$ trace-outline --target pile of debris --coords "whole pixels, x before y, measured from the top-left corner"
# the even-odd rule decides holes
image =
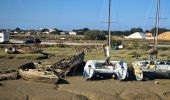
[[[18,78],[18,72],[16,70],[8,69],[3,69],[1,70],[0,71],[0,81],[3,80],[13,80]]]
[[[37,53],[41,53],[44,51],[38,48],[28,47],[17,48],[15,47],[7,47],[9,48],[5,48],[5,52],[9,54],[16,54],[20,53],[25,54]]]

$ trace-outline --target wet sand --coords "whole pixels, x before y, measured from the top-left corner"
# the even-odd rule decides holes
[[[170,80],[168,79],[158,79],[147,81],[121,81],[112,79],[100,80],[95,80],[87,81],[81,76],[72,76],[64,78],[64,81],[60,81],[58,85],[47,83],[36,82],[26,81],[22,79],[16,80],[14,80],[0,81],[0,100],[88,100],[86,99],[93,100],[169,100],[170,98]],[[1,59],[0,64],[0,68],[4,68],[5,65],[9,68],[13,68],[17,69],[19,65],[20,65],[29,61],[26,60],[5,59]],[[155,81],[159,82],[157,83],[159,84],[155,84]]]

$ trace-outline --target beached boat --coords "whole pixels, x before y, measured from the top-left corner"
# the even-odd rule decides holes
[[[84,54],[85,56],[84,51],[80,52],[79,54],[66,59],[63,59],[57,62],[53,65],[50,67],[57,73],[58,77],[63,77],[69,73],[72,68],[74,68],[74,72],[76,69],[77,65],[78,65],[84,62]]]
[[[151,78],[153,79],[155,77],[170,77],[170,62],[164,61],[158,61],[157,58],[158,51],[157,48],[157,41],[159,30],[159,21],[160,17],[159,19],[160,13],[160,0],[157,0],[157,9],[156,20],[156,24],[155,22],[156,29],[154,37],[154,43],[153,47],[150,52],[150,60],[136,61],[132,63],[132,66],[134,70],[134,74],[137,80],[142,80],[146,77],[147,78]]]
[[[55,83],[59,80],[57,79],[59,79],[57,75],[55,75],[55,73],[50,69],[52,68],[44,67],[40,64],[31,62],[32,63],[28,63],[23,65],[19,67],[18,72],[19,70],[19,74],[23,79],[27,80],[38,81],[52,83],[50,82]]]
[[[170,77],[170,62],[165,61],[161,61],[160,63],[160,61],[156,61],[152,64],[150,60],[145,61],[145,60],[141,61],[137,61],[133,63],[132,64],[132,65],[134,69],[134,73],[137,80],[143,80],[145,78],[152,78],[152,79],[156,77],[160,78],[164,78],[162,77],[166,78]]]
[[[98,75],[102,77],[103,76],[113,76],[121,80],[124,80],[126,78],[127,74],[127,63],[122,61],[110,61],[110,64],[106,65],[108,64],[105,64],[105,60],[88,60],[84,68],[84,72],[83,74],[84,78],[90,79],[91,78],[96,75],[96,76]]]
[[[111,29],[110,31],[111,21],[111,16],[110,18],[111,12],[111,0],[109,0],[109,13],[108,30],[108,45],[104,47],[105,54],[107,58],[105,59],[107,60],[88,60],[86,63],[86,64],[84,68],[83,77],[87,79],[90,79],[95,76],[102,76],[100,77],[107,76],[112,76],[117,78],[118,79],[122,80],[126,79],[126,78],[128,74],[128,67],[126,62],[122,61],[110,61],[110,55],[109,51],[111,46],[110,45],[111,41],[110,43],[110,35]]]
[[[68,59],[63,59],[50,66],[46,67],[41,65],[41,64],[33,62],[25,64],[19,67],[18,72],[19,70],[19,74],[23,79],[28,80],[38,81],[47,82],[51,82],[55,83],[60,79],[58,78],[63,78],[72,68],[79,64],[83,62],[84,58],[84,52],[81,52],[81,53]]]

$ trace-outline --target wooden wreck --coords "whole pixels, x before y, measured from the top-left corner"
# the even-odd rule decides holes
[[[58,77],[63,77],[69,73],[70,71],[70,70],[74,68],[74,72],[76,70],[77,66],[77,65],[81,64],[84,60],[84,54],[85,56],[84,51],[81,52],[77,55],[69,58],[67,59],[63,59],[57,62],[53,65],[51,67],[54,71],[55,72],[57,73]]]
[[[83,62],[84,58],[84,52],[81,52],[81,53],[68,59],[63,59],[57,62],[53,65],[49,67],[42,66],[41,64],[33,62],[25,64],[19,67],[19,74],[23,79],[28,80],[36,81],[47,82],[51,82],[55,83],[60,79],[58,78],[63,78],[72,68],[79,64]]]
[[[58,78],[51,69],[47,67],[43,67],[41,64],[33,62],[29,63],[23,65],[19,67],[18,72],[19,70],[19,74],[23,79],[27,80],[36,81],[46,82],[51,83],[51,82],[54,83],[58,81]]]

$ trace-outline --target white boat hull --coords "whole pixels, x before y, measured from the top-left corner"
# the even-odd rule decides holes
[[[135,63],[132,63],[134,75],[135,75],[136,80],[140,81],[143,80],[143,72],[139,65]]]
[[[168,62],[155,62],[155,67],[151,69],[150,66],[150,62],[149,60],[147,61],[137,61],[133,63],[132,62],[132,66],[134,69],[134,74],[137,80],[143,80],[144,78],[145,77],[149,77],[147,78],[152,77],[170,77],[170,66]],[[138,70],[139,68],[141,71],[140,73],[136,73]],[[140,75],[141,72],[141,77]]]
[[[126,62],[118,61],[110,61],[111,63],[111,65],[105,65],[104,62],[106,61],[102,60],[91,60],[87,61],[87,62],[84,68],[84,75],[83,73],[84,78],[89,79],[90,79],[94,76],[96,75],[94,74],[107,75],[116,75],[117,78],[121,80],[124,80],[126,78],[128,71],[127,64]]]

